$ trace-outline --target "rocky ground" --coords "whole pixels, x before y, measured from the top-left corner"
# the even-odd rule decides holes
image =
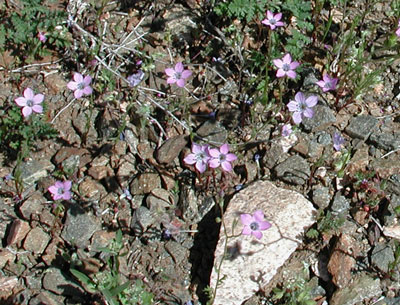
[[[261,207],[273,227],[264,233],[262,248],[253,237],[240,235],[237,254],[226,260],[227,276],[213,304],[399,304],[400,227],[398,223],[400,200],[399,41],[388,47],[384,40],[397,29],[397,12],[390,1],[352,1],[346,8],[326,2],[318,17],[311,20],[316,27],[334,17],[329,37],[349,32],[353,19],[366,11],[355,30],[355,50],[367,59],[359,75],[340,82],[337,91],[323,93],[315,82],[321,78],[323,67],[332,63],[322,50],[329,49],[330,40],[318,43],[324,32],[309,31],[314,40],[304,48],[303,67],[296,81],[272,82],[269,94],[276,104],[258,102],[260,90],[249,84],[249,79],[263,71],[251,71],[249,62],[257,49],[266,53],[267,31],[256,17],[249,21],[231,16],[218,17],[213,10],[213,1],[61,1],[54,7],[67,13],[60,28],[69,44],[53,47],[50,37],[41,47],[50,49],[48,54],[24,55],[25,48],[16,53],[17,44],[4,45],[0,61],[0,101],[2,126],[9,126],[10,110],[26,87],[44,95],[45,111],[39,116],[57,131],[56,137],[37,137],[26,155],[11,146],[6,133],[20,135],[22,128],[2,129],[0,199],[0,301],[6,304],[207,304],[206,286],[216,284],[215,266],[224,256],[224,232],[216,218],[233,224],[238,211],[250,213]],[[205,143],[218,147],[226,142],[237,157],[232,172],[210,171],[200,174],[183,160],[190,152],[192,143]],[[285,104],[300,90],[317,94],[319,99],[313,118],[307,118],[287,137],[281,135],[282,126],[292,120]],[[76,99],[67,85],[76,71],[93,77],[93,94]],[[167,84],[164,70],[182,60],[192,73],[184,88]],[[57,181],[72,181],[72,199],[54,201],[48,189]],[[25,2],[7,1],[0,5],[2,16],[8,17]],[[353,87],[373,71],[377,71],[373,82],[358,93]],[[138,85],[132,86],[128,77],[140,70],[145,73]],[[279,32],[284,36],[297,26],[288,14],[284,19],[289,28]],[[333,149],[334,133],[344,137],[340,149]],[[33,123],[20,115],[20,125]],[[254,279],[253,268],[261,273],[260,280]],[[353,50],[342,50],[351,59]],[[367,11],[368,4],[374,6],[374,11]],[[271,66],[270,77],[275,77],[275,71]],[[241,272],[250,272],[248,279]],[[285,238],[292,242],[280,244]]]

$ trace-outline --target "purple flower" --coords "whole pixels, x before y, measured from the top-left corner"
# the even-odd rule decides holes
[[[38,39],[42,42],[44,43],[47,39],[47,37],[46,37],[44,32],[38,32]]]
[[[273,30],[277,27],[283,26],[284,24],[284,23],[280,21],[282,17],[282,13],[278,13],[274,15],[271,11],[268,10],[267,13],[267,18],[263,20],[262,21],[263,24],[267,26],[270,26],[271,30]]]
[[[128,82],[129,80],[129,84],[132,88],[140,84],[139,83],[143,80],[144,76],[144,72],[142,70],[138,70],[137,72],[127,77]]]
[[[76,99],[77,99],[81,98],[84,94],[88,95],[92,94],[93,89],[89,86],[92,80],[91,76],[87,76],[83,77],[83,75],[77,72],[75,72],[73,77],[74,81],[70,81],[67,85],[68,88],[74,91],[74,95]]]
[[[221,166],[224,171],[228,171],[228,172],[232,170],[232,167],[231,162],[235,161],[237,158],[236,154],[229,153],[229,145],[227,144],[223,144],[219,149],[213,148],[214,149],[209,149],[209,155],[210,155],[212,159],[208,162],[208,165],[212,168],[216,168],[220,166]]]
[[[345,143],[345,142],[344,138],[339,134],[341,133],[335,132],[333,136],[333,146],[336,151],[340,151],[341,149],[341,145]]]
[[[260,210],[256,210],[253,215],[249,214],[242,214],[240,215],[240,219],[242,223],[244,226],[242,231],[242,235],[252,235],[256,237],[257,239],[261,239],[262,235],[261,231],[269,229],[272,226],[269,222],[264,220],[264,213]]]
[[[48,190],[52,195],[53,200],[60,200],[58,199],[69,200],[71,197],[71,191],[70,193],[71,185],[72,185],[71,181],[68,180],[64,182],[60,181],[56,181],[56,183],[48,188]]]
[[[396,33],[397,36],[400,37],[400,19],[398,22],[398,28],[395,33]]]
[[[178,87],[184,87],[185,85],[185,80],[191,76],[192,72],[188,69],[184,70],[184,66],[183,66],[182,62],[178,62],[175,66],[175,68],[166,68],[165,71],[166,75],[168,76],[167,83],[170,84],[176,83]]]
[[[295,96],[295,100],[290,101],[287,106],[289,110],[289,111],[293,112],[293,121],[297,124],[301,123],[303,118],[303,117],[312,118],[314,114],[314,110],[310,108],[314,107],[317,104],[318,100],[318,96],[310,96],[306,98],[302,92],[298,92]]]
[[[288,53],[281,59],[277,59],[273,60],[274,65],[278,68],[276,75],[278,78],[282,77],[286,75],[290,78],[294,79],[297,75],[295,71],[294,71],[300,64],[300,63],[296,61],[292,61],[291,55]]]
[[[185,157],[184,160],[185,163],[191,165],[195,164],[195,168],[201,173],[203,173],[207,168],[208,161],[210,160],[209,150],[208,149],[208,145],[198,145],[193,143],[192,146],[192,153]]]
[[[283,137],[288,137],[292,132],[292,126],[290,124],[286,124],[282,126],[282,128],[281,133]]]
[[[44,99],[44,95],[43,94],[39,94],[35,95],[32,89],[28,88],[27,87],[24,91],[24,97],[19,97],[15,99],[16,104],[21,107],[23,107],[22,109],[22,113],[24,117],[27,117],[32,114],[32,112],[38,113],[42,113],[43,112],[43,108],[40,104],[42,103]]]
[[[323,78],[324,79],[317,82],[316,83],[317,85],[322,88],[323,92],[326,92],[332,90],[336,90],[336,87],[338,82],[338,78],[335,78],[331,77],[326,73],[324,73]]]

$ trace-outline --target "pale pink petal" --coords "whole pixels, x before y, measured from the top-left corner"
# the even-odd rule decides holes
[[[284,64],[282,60],[280,59],[274,59],[273,62],[276,67],[280,69],[281,68],[283,68],[283,64]]]
[[[296,101],[300,103],[305,102],[305,97],[303,93],[299,91],[300,92],[296,93],[295,98]]]
[[[34,96],[33,101],[33,102],[35,105],[38,104],[42,103],[44,99],[44,95],[42,94],[38,94]]]
[[[261,239],[262,237],[262,232],[258,231],[252,231],[252,235],[256,237],[257,239]]]
[[[26,98],[22,97],[18,97],[20,98],[16,98],[15,101],[17,105],[22,107],[26,106],[26,102],[27,102]]]
[[[83,81],[83,76],[79,73],[75,72],[73,77],[74,81],[78,83],[82,83]]]
[[[83,92],[85,95],[89,95],[92,94],[93,90],[90,86],[86,86],[85,88],[84,86]]]
[[[194,153],[198,153],[202,152],[202,146],[194,143],[192,145],[192,152]]]
[[[208,164],[211,168],[216,168],[220,166],[220,160],[218,159],[213,159],[209,161]]]
[[[83,83],[87,86],[91,83],[92,79],[92,77],[88,75],[83,79]]]
[[[325,83],[325,81],[323,80],[319,80],[321,81],[317,81],[316,84],[323,89],[324,89]]]
[[[264,221],[264,214],[262,210],[256,210],[253,215],[255,219],[257,222],[261,222]]]
[[[314,113],[313,109],[309,108],[306,108],[303,113],[305,117],[310,118],[312,118],[314,114]]]
[[[185,79],[189,78],[192,74],[192,71],[188,70],[184,70],[181,75],[182,78]]]
[[[225,143],[226,144],[223,144],[220,148],[220,152],[223,154],[227,154],[229,151],[229,145]]]
[[[170,84],[172,84],[176,82],[177,81],[174,77],[170,77],[167,79],[167,83]]]
[[[277,13],[274,17],[276,21],[277,21],[281,20],[282,16],[282,13]],[[275,24],[278,25],[278,22]]]
[[[276,25],[270,24],[271,31],[272,29],[273,31],[276,27]]]
[[[243,229],[241,234],[244,235],[250,235],[252,232],[253,231],[249,228],[251,227],[245,226]]]
[[[241,214],[240,217],[241,223],[246,226],[251,224],[253,221],[253,216],[249,214]]]
[[[285,55],[282,60],[283,62],[283,64],[290,64],[292,63],[292,59],[290,54],[288,53],[286,54]]]
[[[295,70],[300,64],[299,62],[295,61],[290,64],[290,68],[291,70]]]
[[[198,161],[200,162],[197,162],[195,166],[197,170],[201,173],[203,173],[206,169],[206,164],[204,162]]]
[[[209,149],[209,153],[211,157],[215,158],[219,158],[220,155],[220,151],[218,149],[212,148],[214,149]]]
[[[183,79],[179,79],[176,81],[176,85],[181,88],[183,88],[185,85],[185,80]]]
[[[183,161],[187,164],[191,165],[196,163],[197,161],[196,156],[195,158],[195,154],[189,154],[189,155],[185,157]]]
[[[175,66],[175,72],[177,72],[182,73],[184,71],[184,67],[182,63],[183,62],[178,62]]]
[[[78,83],[73,81],[70,81],[67,85],[68,88],[72,90],[76,90],[78,87]]]
[[[294,112],[293,115],[293,120],[295,124],[300,124],[302,121],[301,112]]]
[[[280,21],[276,22],[275,26],[277,27],[282,26],[284,26],[284,23]]]
[[[71,193],[69,192],[65,192],[67,193],[62,194],[60,200],[61,198],[65,200],[70,200],[71,198]]]
[[[271,226],[271,224],[267,221],[261,221],[263,222],[259,222],[259,229],[262,230],[266,230],[270,228]]]
[[[269,20],[267,19],[265,19],[261,21],[261,23],[267,26],[271,26]]]
[[[71,189],[72,183],[72,182],[68,180],[64,182],[63,181],[63,186],[64,190],[69,191]]]
[[[58,188],[54,185],[53,185],[49,187],[48,190],[49,192],[53,194],[57,194],[58,192]]]
[[[43,107],[40,105],[33,105],[32,110],[37,113],[42,113],[43,111]]]
[[[26,117],[27,117],[32,114],[32,109],[31,107],[25,106],[22,110],[23,116]]]
[[[395,31],[397,32],[395,32],[398,37],[400,37],[400,27]]]
[[[222,169],[228,172],[232,171],[232,164],[231,166],[230,162],[226,161],[223,161],[221,164]]]
[[[274,16],[272,12],[268,10],[267,13],[267,18],[270,19],[274,18]]]
[[[78,89],[74,91],[74,97],[77,99],[81,98],[83,95],[83,90],[79,89]]]
[[[27,87],[24,91],[24,97],[28,100],[33,100],[34,96],[34,93],[32,89],[28,88]]]
[[[237,158],[238,157],[234,154],[230,153],[226,155],[226,160],[230,162],[232,162],[236,160]]]
[[[56,183],[54,185],[57,189],[64,188],[64,185],[62,181],[56,181]]]
[[[60,194],[52,194],[52,196],[53,200],[57,200],[62,199],[63,196]]]
[[[294,101],[290,101],[287,105],[287,106],[289,110],[290,111],[292,112],[300,110],[298,108],[298,102]]]
[[[297,76],[296,72],[295,72],[291,70],[290,70],[286,72],[286,74],[289,78],[293,79],[296,78],[296,74]]]
[[[166,75],[169,76],[174,76],[175,72],[175,70],[171,68],[166,68],[165,71]]]
[[[286,72],[282,69],[278,69],[276,75],[278,78],[282,77],[286,75]]]
[[[318,97],[313,95],[314,96],[309,96],[305,101],[306,105],[309,107],[314,107],[318,102]]]

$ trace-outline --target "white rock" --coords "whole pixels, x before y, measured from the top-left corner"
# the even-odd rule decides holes
[[[222,283],[217,290],[214,305],[240,305],[271,280],[278,270],[285,262],[301,243],[301,237],[305,230],[315,222],[315,210],[310,202],[297,192],[279,188],[267,181],[260,181],[251,185],[233,197],[224,215],[225,223],[228,235],[232,235],[232,222],[237,221],[233,234],[239,236],[230,238],[228,244],[228,254],[232,258],[224,260],[222,264],[220,278],[225,277]],[[252,236],[246,236],[240,235],[243,226],[240,221],[240,214],[246,213],[251,214],[258,209],[262,210],[266,218],[273,226],[269,229],[263,232],[263,237],[259,240]],[[226,237],[221,226],[220,236],[215,253],[215,261],[209,285],[214,289],[217,278],[217,273],[215,267],[219,265],[223,254]]]

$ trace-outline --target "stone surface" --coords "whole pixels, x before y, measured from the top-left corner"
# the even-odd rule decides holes
[[[387,243],[380,243],[376,244],[372,252],[371,257],[371,262],[373,266],[377,268],[382,272],[386,274],[389,270],[389,264],[393,263],[395,260],[394,252],[392,247],[390,243],[386,244]]]
[[[214,120],[208,120],[202,124],[197,131],[197,135],[201,137],[206,139],[211,142],[223,143],[226,141],[227,137],[227,132],[226,130],[218,121]]]
[[[317,105],[313,108],[314,110],[314,116],[311,118],[304,118],[303,123],[305,130],[309,131],[311,130],[316,131],[325,129],[329,126],[336,122],[336,119],[334,113],[329,107],[322,105]]]
[[[30,229],[29,223],[21,220],[17,219],[13,221],[13,222],[10,229],[9,234],[7,237],[7,245],[11,245],[16,244],[20,242],[25,238],[28,233]]]
[[[52,267],[47,269],[43,279],[43,287],[48,290],[58,295],[69,296],[78,296],[83,294],[81,288],[74,282],[65,275],[61,270],[57,268]]]
[[[314,216],[315,210],[310,202],[299,193],[277,187],[268,181],[258,181],[233,196],[224,215],[227,234],[240,235],[230,239],[228,245],[228,252],[235,252],[235,256],[229,260],[224,260],[221,269],[221,276],[227,276],[218,289],[214,305],[230,304],[237,305],[242,303],[270,281],[277,271],[285,262],[301,243],[301,237],[305,230],[314,223]],[[239,219],[241,213],[252,213],[260,208],[272,226],[269,230],[263,232],[263,236],[259,241],[251,236],[240,236],[242,226]],[[215,254],[214,266],[219,264],[224,252],[225,234],[221,231]],[[217,275],[213,268],[210,283],[211,287],[215,286]],[[231,230],[233,221],[239,221],[232,233]]]
[[[23,217],[27,220],[31,220],[32,217],[36,215],[40,215],[41,212],[46,201],[46,199],[38,192],[33,193],[28,199],[26,199],[20,207],[19,209]]]
[[[39,254],[43,253],[50,240],[50,236],[39,227],[36,227],[29,232],[24,241],[24,242],[23,246],[25,250],[33,252],[35,254]]]
[[[9,250],[5,249],[1,249],[0,252],[0,269],[1,269],[9,262],[11,262],[15,260],[15,254],[11,253]]]
[[[14,206],[11,204],[6,204],[3,200],[3,198],[0,198],[0,239],[3,240],[6,236],[8,229],[8,227],[16,217],[14,209]]]
[[[313,201],[319,208],[324,209],[328,207],[330,203],[331,199],[331,195],[328,187],[322,187],[322,186],[314,189],[312,193],[312,197]]]
[[[350,207],[350,204],[348,200],[343,196],[342,196],[340,192],[337,192],[334,197],[333,202],[331,207],[332,213],[337,215],[347,213]]]
[[[400,147],[400,133],[386,132],[384,132],[380,130],[377,130],[372,133],[370,137],[370,141],[379,148],[389,151],[390,150],[394,150]]]
[[[106,166],[94,166],[89,169],[88,174],[96,180],[100,180],[108,176],[112,176],[113,175],[113,171],[110,167]]]
[[[180,135],[169,139],[163,143],[159,149],[157,149],[156,154],[156,160],[160,163],[168,164],[172,162],[180,153],[187,143],[187,139],[184,135]]]
[[[94,232],[100,230],[100,225],[98,219],[92,215],[90,215],[78,205],[72,205],[68,210],[64,228],[62,232],[61,237],[66,241],[80,248],[86,247],[89,243],[89,241],[92,236]]]
[[[159,175],[154,173],[145,173],[134,179],[130,185],[130,191],[132,195],[140,195],[150,193],[153,189],[158,188],[161,186],[161,181]]]
[[[29,186],[35,183],[40,179],[48,176],[48,172],[49,172],[53,171],[55,167],[49,160],[43,159],[39,161],[33,160],[32,160],[25,162],[22,163],[20,168],[21,170],[21,178],[24,184],[28,185]]]
[[[107,193],[103,185],[96,181],[88,177],[86,179],[79,184],[79,192],[80,192],[82,196],[86,197],[86,198],[94,201],[106,196],[108,194]]]
[[[64,297],[53,294],[47,291],[41,291],[41,292],[29,301],[29,305],[45,305],[43,304],[50,305],[57,305],[64,304]]]
[[[382,292],[379,279],[375,279],[367,275],[363,274],[347,286],[342,289],[337,290],[333,295],[329,304],[332,305],[353,305],[358,304],[364,300],[367,300],[375,296],[381,296]]]
[[[377,119],[369,115],[361,115],[351,119],[349,124],[345,130],[345,131],[350,137],[355,138],[366,140],[374,130],[378,123]]]
[[[295,184],[302,185],[309,179],[311,173],[310,166],[305,159],[297,155],[293,155],[281,163],[277,165],[274,169],[274,171],[277,177],[286,182]]]

